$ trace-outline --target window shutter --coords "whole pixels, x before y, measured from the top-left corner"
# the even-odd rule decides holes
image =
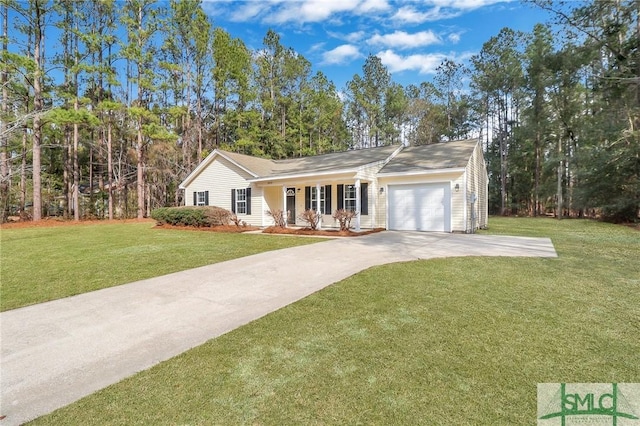
[[[247,215],[251,215],[251,188],[247,188],[246,191],[246,213]]]
[[[368,183],[362,183],[361,186],[361,215],[368,215]]]
[[[197,192],[194,191],[193,194],[193,206],[197,206]]]
[[[338,186],[337,184],[337,193],[338,209],[343,209],[344,207],[344,186],[343,184],[339,184]]]
[[[231,189],[231,209],[232,213],[236,214],[236,191],[235,189]]]
[[[208,206],[209,204],[209,191],[205,191],[205,205]]]
[[[330,185],[326,185],[325,188],[325,210],[324,214],[329,215],[333,214],[332,213],[331,198],[331,190],[332,186]]]
[[[305,210],[309,210],[311,207],[311,188],[310,186],[306,186],[305,189]]]

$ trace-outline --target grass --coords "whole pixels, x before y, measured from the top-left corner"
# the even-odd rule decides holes
[[[2,311],[130,282],[271,250],[309,243],[319,240],[260,235],[232,234],[178,230],[154,229],[152,223],[99,224],[55,227],[41,227],[14,229],[1,229],[0,234],[1,295],[0,307]]]
[[[492,424],[532,424],[536,422],[536,384],[546,382],[640,382],[640,233],[628,228],[592,222],[492,218],[489,233],[551,237],[560,255],[559,259],[507,258],[457,258],[410,262],[371,268],[302,300],[35,421],[37,425],[150,424]]]

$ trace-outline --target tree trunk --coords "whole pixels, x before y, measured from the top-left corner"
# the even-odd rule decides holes
[[[108,183],[108,216],[109,220],[113,220],[114,216],[113,206],[113,173],[112,144],[112,126],[111,121],[109,116],[109,120],[107,128],[107,151]]]
[[[73,128],[73,194],[74,216],[74,220],[79,222],[80,216],[79,191],[80,178],[79,173],[78,151],[79,143],[79,128],[78,123],[74,123]],[[74,101],[74,110],[77,111],[78,109],[78,100],[77,95]]]
[[[140,219],[144,218],[145,211],[144,182],[144,165],[143,152],[144,154],[143,145],[142,122],[142,118],[140,118],[138,124],[139,128],[137,134],[137,144],[136,148],[137,162],[137,198],[138,202],[137,209],[137,218]]]
[[[63,172],[64,210],[64,215],[65,219],[69,219],[72,215],[73,203],[72,196],[73,190],[72,177],[73,173],[72,156],[72,146],[71,142],[72,136],[69,126],[65,125],[64,143],[65,142],[63,153],[63,159],[64,163]]]
[[[9,166],[8,162],[10,157],[8,150],[8,136],[5,132],[8,125],[5,120],[8,114],[8,90],[7,86],[8,76],[7,64],[2,67],[1,83],[2,85],[2,104],[0,118],[0,205],[0,223],[2,223],[7,219],[9,208],[9,193],[10,183]],[[3,37],[2,50],[5,54],[8,50],[8,6],[5,2],[2,9],[3,31]]]
[[[539,189],[540,185],[541,156],[540,141],[540,132],[536,132],[535,147],[535,166],[534,189],[534,210],[533,214],[536,218],[540,213],[540,202],[539,197],[540,193]]]
[[[42,133],[41,124],[41,114],[43,109],[42,86],[42,78],[43,34],[42,10],[40,4],[34,2],[34,48],[33,52],[34,66],[33,78],[34,100],[33,138],[32,162],[33,166],[33,221],[38,221],[42,219],[41,152]]]
[[[559,161],[557,169],[557,215],[556,215],[558,219],[562,219],[563,213],[562,211],[563,207],[563,199],[562,182],[563,172],[562,149],[562,140],[563,139],[559,138],[558,143],[558,157]]]

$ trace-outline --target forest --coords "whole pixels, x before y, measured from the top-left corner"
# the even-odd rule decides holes
[[[445,59],[431,81],[406,86],[396,83],[379,57],[370,54],[359,72],[340,89],[301,54],[282,44],[276,29],[266,31],[261,48],[252,50],[240,39],[214,25],[198,0],[125,0],[0,0],[2,43],[0,131],[0,223],[12,218],[37,221],[52,215],[75,220],[147,217],[154,208],[184,204],[178,183],[215,148],[278,159],[402,143],[420,145],[477,137],[482,141],[489,175],[489,208],[491,214],[569,217],[590,217],[619,222],[638,221],[640,212],[640,0],[590,1],[529,0],[535,6],[549,11],[550,22],[537,24],[530,34],[504,28],[484,43],[482,49],[465,64]]]

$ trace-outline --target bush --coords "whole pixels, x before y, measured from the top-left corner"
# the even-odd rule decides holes
[[[227,210],[219,207],[211,206],[194,207],[192,206],[184,206],[182,207],[173,207],[159,208],[152,211],[151,217],[160,224],[166,224],[176,226],[185,226],[204,227],[228,225],[232,214]]]
[[[279,209],[273,209],[275,210],[270,210],[266,211],[267,215],[273,218],[275,226],[283,228],[286,227],[286,220],[284,211]]]
[[[237,215],[232,213],[229,217],[229,221],[234,224],[235,224],[236,227],[246,227],[248,226],[247,222],[244,221],[238,218]]]
[[[297,216],[299,219],[308,224],[311,230],[316,230],[321,218],[321,214],[311,209],[307,209]]]
[[[351,220],[356,217],[357,217],[359,213],[351,210],[338,209],[333,213],[332,217],[339,222],[341,232],[342,231],[348,231],[351,227]]]

